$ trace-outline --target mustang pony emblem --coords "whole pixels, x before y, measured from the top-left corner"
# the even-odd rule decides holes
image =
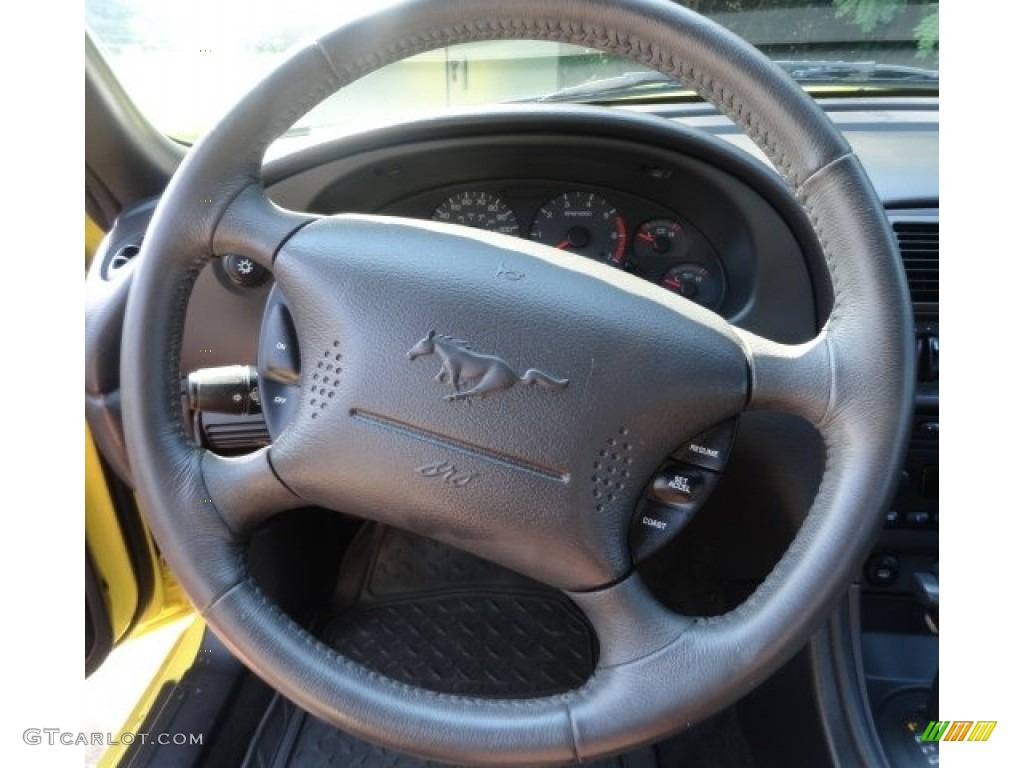
[[[547,390],[563,389],[569,384],[569,380],[556,378],[539,370],[530,368],[521,376],[506,362],[500,358],[471,350],[467,342],[443,335],[438,335],[432,329],[427,335],[413,346],[406,355],[410,361],[423,356],[438,354],[442,362],[441,368],[435,377],[437,381],[451,385],[456,392],[444,396],[446,400],[453,401],[481,397],[511,388],[518,383],[529,385],[536,384]],[[467,389],[462,388],[473,382],[473,386]]]

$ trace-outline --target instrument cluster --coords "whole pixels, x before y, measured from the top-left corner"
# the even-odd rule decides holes
[[[695,225],[676,212],[631,195],[591,188],[561,188],[548,183],[523,182],[494,184],[443,190],[418,195],[414,205],[392,212],[466,226],[517,237],[528,238],[561,250],[574,252],[634,274],[715,311],[722,303],[727,291],[726,273],[711,244]]]

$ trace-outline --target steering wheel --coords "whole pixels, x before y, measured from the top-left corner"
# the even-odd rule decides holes
[[[122,353],[124,425],[133,472],[156,542],[206,623],[252,671],[300,706],[339,728],[383,746],[436,759],[481,764],[554,764],[605,756],[665,737],[738,699],[770,674],[804,643],[847,585],[876,534],[908,437],[912,399],[912,322],[907,289],[886,217],[858,161],[841,135],[807,95],[754,48],[696,13],[663,0],[410,0],[356,20],[304,47],[255,87],[191,152],[171,181],[152,220],[128,304]],[[264,152],[296,119],[343,85],[396,60],[447,45],[506,37],[558,41],[621,54],[683,81],[743,127],[788,183],[816,231],[835,301],[819,336],[801,345],[783,345],[735,327],[695,304],[599,264],[533,243],[434,223],[360,215],[320,217],[283,210],[268,201],[259,176]],[[336,653],[286,617],[249,578],[243,553],[248,534],[275,512],[304,504],[339,509],[440,540],[565,591],[589,619],[600,643],[599,664],[586,684],[565,694],[521,700],[495,700],[430,692],[390,680]],[[633,568],[626,538],[633,508],[651,474],[684,438],[751,408],[796,413],[818,428],[827,456],[816,498],[790,547],[761,586],[739,607],[720,617],[697,619],[671,613],[650,595]],[[270,270],[291,308],[301,354],[301,401],[290,423],[268,448],[243,457],[226,459],[190,444],[181,423],[178,380],[184,318],[192,283],[207,260],[225,252],[247,256]],[[483,366],[485,385],[461,403],[447,399],[430,366],[409,361],[414,347],[446,337],[467,339],[478,352],[450,364]],[[630,457],[617,492],[595,498],[593,462],[615,440]],[[415,470],[436,461],[454,470],[429,478]]]

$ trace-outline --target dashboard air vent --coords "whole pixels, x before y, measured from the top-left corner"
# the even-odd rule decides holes
[[[138,244],[129,244],[121,247],[111,259],[107,267],[108,275],[111,275],[126,266],[140,251],[141,246]]]
[[[893,225],[908,281],[911,296],[913,303],[939,303],[939,226],[937,221],[921,222],[897,221]]]

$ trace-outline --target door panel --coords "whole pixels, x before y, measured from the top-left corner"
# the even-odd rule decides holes
[[[127,634],[133,623],[138,606],[139,589],[120,523],[108,489],[105,474],[89,429],[86,426],[85,443],[85,518],[87,565],[91,563],[97,593],[93,599],[102,601],[103,611],[97,606],[86,613],[97,620],[104,612],[109,622],[105,632],[114,644]],[[104,629],[94,626],[95,637],[104,636]]]

